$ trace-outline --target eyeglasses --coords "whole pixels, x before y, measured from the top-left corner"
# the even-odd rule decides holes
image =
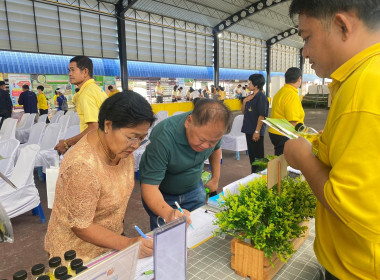
[[[124,137],[128,145],[132,146],[133,145],[138,144],[140,146],[144,144],[149,140],[144,138],[146,138],[146,136],[145,136],[142,138],[131,138],[126,136],[119,130],[121,135]]]

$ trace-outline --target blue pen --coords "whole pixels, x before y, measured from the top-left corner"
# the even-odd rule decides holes
[[[184,215],[184,213],[182,209],[178,203],[179,202],[175,201],[175,204],[180,212]],[[194,228],[191,223],[190,226],[193,230]]]
[[[150,239],[141,231],[141,229],[136,225],[135,224],[135,228],[140,235],[144,238],[148,240]]]

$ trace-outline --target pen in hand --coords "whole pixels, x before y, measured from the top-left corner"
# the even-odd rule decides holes
[[[178,203],[179,202],[175,201],[175,204],[179,211],[184,215],[184,213],[182,209]],[[194,228],[192,224],[191,223],[190,226],[193,230]]]
[[[144,238],[148,240],[150,239],[141,231],[141,229],[136,225],[135,224],[135,228],[138,233]]]

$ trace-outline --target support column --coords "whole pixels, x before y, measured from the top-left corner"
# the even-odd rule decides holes
[[[299,59],[300,63],[300,67],[299,67],[301,71],[301,72],[303,76],[304,64],[304,59],[302,55],[303,48],[300,49]]]
[[[266,96],[269,97],[270,95],[269,91],[270,89],[270,85],[271,77],[270,79],[271,73],[271,45],[267,43],[267,48],[266,53],[267,51],[266,60],[266,70],[267,74],[266,87]]]
[[[119,58],[120,62],[120,73],[121,83],[123,90],[128,90],[128,74],[127,63],[126,42],[125,23],[124,16],[125,12],[122,3],[124,1],[119,1],[119,2],[116,6],[117,21],[118,39]]]
[[[214,85],[216,88],[219,84],[219,41],[218,34],[214,29],[213,34],[214,41],[213,56],[214,60],[213,65],[213,77]]]

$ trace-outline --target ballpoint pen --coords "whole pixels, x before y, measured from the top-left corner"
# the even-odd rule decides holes
[[[178,203],[179,202],[175,201],[175,204],[180,212],[184,215],[184,213],[182,209]],[[194,228],[192,224],[191,223],[190,226],[193,230]]]
[[[135,228],[140,235],[144,238],[148,240],[150,239],[141,231],[141,229],[136,225],[135,224]]]

